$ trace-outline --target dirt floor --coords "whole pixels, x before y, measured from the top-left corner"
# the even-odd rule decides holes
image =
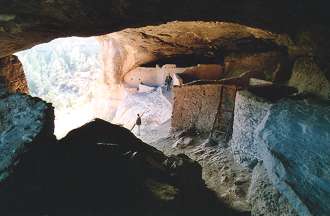
[[[212,146],[205,145],[206,137],[197,134],[188,136],[188,135],[182,136],[182,133],[170,133],[170,121],[169,121],[155,129],[149,133],[144,133],[140,138],[147,143],[155,147],[163,152],[167,155],[184,153],[193,159],[199,162],[203,169],[203,178],[208,188],[214,191],[219,199],[227,204],[234,209],[243,212],[250,212],[250,207],[247,198],[247,193],[251,178],[251,174],[248,169],[241,167],[234,162],[230,149],[223,144]]]
[[[185,132],[173,132],[170,130],[171,126],[171,120],[169,120],[157,127],[141,127],[141,136],[137,136],[145,142],[155,147],[167,155],[184,153],[191,158],[199,162],[203,169],[203,178],[208,188],[215,192],[220,201],[225,203],[235,210],[249,214],[250,208],[247,198],[247,194],[251,179],[251,172],[247,169],[242,167],[235,163],[230,150],[226,144],[218,140],[218,145],[213,146],[204,144],[208,137],[200,134]],[[162,89],[163,94],[172,105],[173,103],[173,97],[172,92]],[[136,134],[136,130],[131,131]]]

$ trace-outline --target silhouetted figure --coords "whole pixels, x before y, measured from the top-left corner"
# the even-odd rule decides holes
[[[139,114],[137,114],[136,124],[137,126],[138,131],[137,132],[137,136],[140,136],[140,127],[142,123],[141,118]]]
[[[168,92],[171,88],[173,79],[170,75],[169,73],[166,77],[165,82],[166,88]]]

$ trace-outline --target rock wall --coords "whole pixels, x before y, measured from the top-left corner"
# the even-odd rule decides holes
[[[19,60],[16,56],[10,55],[12,56],[5,57],[0,59],[0,76],[2,80],[1,80],[7,88],[9,92],[15,93],[16,92],[24,93],[28,93],[28,87],[26,79],[21,62]]]
[[[177,130],[183,130],[191,128],[203,133],[210,133],[214,126],[216,130],[227,131],[232,126],[232,113],[227,114],[221,109],[233,110],[236,88],[224,88],[222,96],[222,106],[219,107],[221,92],[221,85],[205,84],[207,85],[184,85],[180,87],[174,87],[174,103],[172,117],[172,129]]]
[[[37,148],[41,145],[45,145],[45,142],[50,141],[53,135],[54,127],[54,115],[52,106],[37,98],[32,98],[31,96],[20,94],[8,94],[2,96],[0,100],[0,187],[5,180],[9,177],[11,173],[15,171],[16,166],[20,163],[21,158],[31,150]]]
[[[255,71],[255,78],[259,78],[264,80],[282,82],[287,81],[290,77],[291,72],[290,64],[288,59],[288,55],[285,50],[280,51],[276,51],[256,53],[236,53],[225,57],[224,61],[225,65],[225,77],[231,77],[238,76],[245,72],[250,71]]]
[[[327,215],[330,211],[330,198],[329,194],[330,190],[330,144],[329,140],[330,122],[330,105],[326,103],[321,103],[318,101],[303,101],[285,100],[272,106],[266,116],[256,130],[258,134],[258,154],[261,156],[268,174],[275,187],[286,196],[290,203],[297,211],[301,215]]]
[[[287,199],[289,204],[293,207],[298,215],[326,215],[330,211],[329,206],[330,198],[329,194],[330,184],[328,180],[330,176],[329,140],[330,122],[330,104],[320,101],[284,99],[272,104],[246,92],[238,92],[236,99],[233,137],[232,135],[231,148],[237,162],[243,165],[248,165],[252,168],[256,166],[257,161],[261,161],[264,168],[270,181],[276,190]],[[265,211],[265,205],[279,205],[277,212],[288,209],[277,195],[267,195],[264,200],[260,200],[252,198],[252,204],[255,203],[253,208],[257,215]],[[264,175],[258,170],[254,170],[254,178],[251,187],[267,187],[260,185],[259,179]],[[254,196],[263,197],[253,189]],[[294,215],[294,211],[291,212],[287,215]],[[258,166],[253,169],[259,169]],[[282,215],[278,213],[273,215]]]
[[[235,159],[237,161],[245,166],[249,166],[253,167],[257,161],[261,159],[257,153],[258,151],[258,147],[255,142],[256,137],[255,130],[267,113],[271,105],[270,103],[263,99],[259,97],[254,96],[253,94],[246,91],[238,91],[236,97],[235,102],[235,106],[233,128],[232,140],[230,142],[231,149]]]
[[[324,99],[330,99],[330,82],[327,78],[325,72],[320,69],[320,68],[312,58],[307,57],[297,59],[295,62],[292,75],[289,81],[289,85],[296,87],[300,92],[311,94],[318,96]]]

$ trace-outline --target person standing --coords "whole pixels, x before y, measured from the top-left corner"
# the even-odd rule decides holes
[[[173,79],[169,73],[166,77],[165,82],[166,88],[168,92],[171,88]]]
[[[141,118],[139,114],[137,114],[136,124],[137,126],[138,131],[137,132],[137,136],[140,136],[140,128],[142,123]]]

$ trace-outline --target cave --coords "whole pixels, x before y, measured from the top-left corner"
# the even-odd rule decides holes
[[[3,0],[0,14],[0,215],[9,215],[160,215],[164,216],[187,215],[286,215],[291,216],[327,215],[330,210],[330,101],[330,44],[328,39],[330,35],[328,4],[323,1],[244,1],[215,0],[199,1],[135,1],[129,0],[97,1],[83,0],[71,1],[17,1]],[[142,117],[142,127],[136,125],[137,113]],[[169,75],[173,83],[164,85]]]

